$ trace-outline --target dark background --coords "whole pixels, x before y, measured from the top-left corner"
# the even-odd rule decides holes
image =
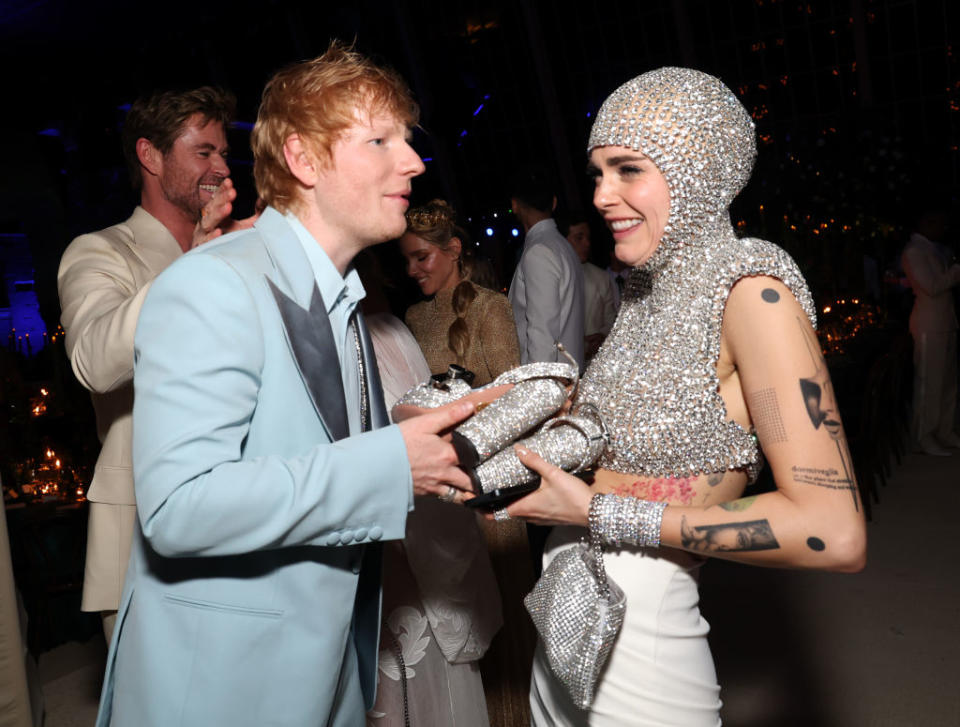
[[[911,302],[896,270],[910,218],[924,203],[956,208],[960,160],[960,4],[955,0],[590,0],[571,4],[538,0],[500,1],[355,0],[343,3],[236,0],[228,3],[0,0],[0,253],[2,269],[8,239],[29,243],[40,310],[51,333],[59,318],[55,278],[61,252],[74,236],[125,220],[136,203],[126,176],[118,137],[125,111],[136,96],[161,87],[221,84],[237,93],[240,121],[230,133],[232,175],[240,192],[238,216],[250,214],[254,201],[248,140],[263,84],[280,66],[321,54],[332,37],[356,42],[358,49],[394,67],[408,80],[423,109],[415,144],[428,169],[414,184],[414,204],[442,195],[454,204],[508,284],[520,239],[508,210],[508,182],[517,164],[532,160],[544,161],[556,172],[562,212],[591,209],[584,150],[593,115],[613,88],[647,70],[665,65],[690,65],[718,76],[737,93],[756,120],[760,154],[752,180],[731,209],[739,231],[775,241],[797,258],[821,310],[821,343],[832,343],[830,367],[854,446],[860,482],[881,480],[892,449],[871,433],[865,412],[871,396],[901,408],[906,396],[889,387],[868,388],[879,363],[909,359],[904,319]],[[14,470],[51,444],[85,483],[98,449],[88,396],[70,373],[61,339],[38,356],[0,350],[0,471],[5,485],[18,480]],[[27,563],[20,572],[41,574],[43,582],[20,581],[31,611],[32,648],[46,648],[65,638],[98,631],[95,617],[77,625],[85,520],[77,515],[52,535],[55,566]],[[396,285],[391,296],[397,313],[418,294],[403,274],[394,245],[378,248]],[[789,674],[798,724],[820,724],[803,679]],[[45,626],[38,605],[52,584],[70,596]],[[48,414],[37,419],[29,414],[41,382],[52,388]],[[605,231],[596,229],[596,262],[604,266]],[[871,310],[836,305],[839,299],[870,300]],[[882,410],[882,423],[902,423],[902,411]],[[745,615],[764,610],[750,589]],[[880,284],[871,289],[865,270],[875,268]],[[738,587],[716,579],[713,590]],[[906,367],[890,380],[908,380]]]
[[[583,173],[585,143],[593,115],[611,89],[641,72],[664,65],[689,65],[715,74],[733,88],[756,119],[761,151],[753,180],[731,210],[741,231],[776,241],[796,257],[821,302],[860,288],[859,256],[876,257],[882,270],[893,267],[905,237],[902,228],[920,198],[953,202],[960,165],[960,71],[957,64],[960,5],[952,0],[830,0],[822,2],[759,0],[614,0],[578,2],[560,11],[554,2],[417,1],[328,3],[267,0],[213,4],[175,1],[140,6],[108,1],[6,0],[0,4],[0,62],[4,108],[0,124],[0,232],[25,232],[34,251],[37,290],[48,326],[58,317],[52,283],[61,250],[74,235],[126,219],[134,203],[123,166],[118,133],[126,107],[136,96],[158,87],[221,84],[238,94],[240,123],[231,134],[233,176],[240,189],[240,215],[254,204],[248,138],[263,84],[279,66],[320,54],[331,38],[355,40],[359,49],[395,67],[409,81],[423,109],[415,146],[427,162],[427,173],[415,182],[414,204],[440,195],[453,202],[508,281],[519,238],[511,237],[506,184],[515,166],[526,160],[546,161],[557,173],[562,210],[590,209],[590,191]]]

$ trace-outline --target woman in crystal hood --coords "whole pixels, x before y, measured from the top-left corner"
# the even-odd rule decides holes
[[[663,68],[636,77],[612,93],[597,115],[588,144],[589,168],[595,179],[594,204],[614,235],[616,257],[632,267],[620,312],[611,332],[585,374],[575,403],[596,405],[609,428],[610,440],[591,487],[524,450],[520,460],[544,477],[540,489],[508,506],[508,515],[557,526],[548,541],[544,565],[584,536],[588,524],[604,538],[606,572],[627,593],[624,623],[589,710],[575,708],[539,648],[534,667],[531,703],[535,725],[718,725],[721,703],[704,620],[698,608],[697,572],[706,557],[717,557],[755,565],[856,572],[864,567],[866,535],[861,503],[830,379],[815,335],[815,312],[810,293],[793,260],[777,246],[761,240],[736,237],[727,208],[749,178],[757,152],[752,119],[733,93],[716,78],[691,69]],[[773,473],[776,491],[744,497],[761,464],[761,448]]]

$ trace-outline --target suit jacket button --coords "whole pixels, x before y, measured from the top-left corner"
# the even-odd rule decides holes
[[[334,547],[340,545],[341,541],[341,537],[339,533],[334,532],[328,535],[327,540],[327,546]]]
[[[368,532],[366,528],[361,527],[354,532],[354,540],[358,541],[366,540]]]
[[[383,535],[383,529],[379,526],[373,526],[369,531],[369,538],[374,541],[381,539]]]

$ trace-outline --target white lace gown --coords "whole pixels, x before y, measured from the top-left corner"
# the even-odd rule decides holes
[[[367,714],[367,727],[404,727],[404,702],[399,650],[405,672],[409,724],[451,727],[488,727],[489,721],[478,662],[502,622],[500,601],[488,555],[473,511],[444,503],[434,498],[419,498],[408,518],[406,540],[388,544],[384,552],[383,625],[381,636],[378,691],[375,705]],[[415,339],[401,321],[388,313],[365,316],[375,350],[388,410],[404,392],[429,378],[430,371]]]

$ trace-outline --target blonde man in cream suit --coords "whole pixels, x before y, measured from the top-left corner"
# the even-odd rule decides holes
[[[251,225],[228,219],[236,193],[228,177],[226,130],[236,106],[232,94],[205,86],[188,92],[162,92],[136,101],[130,109],[123,130],[123,147],[134,187],[141,189],[141,203],[126,222],[76,238],[63,254],[58,274],[58,286],[68,354],[76,377],[91,393],[102,447],[88,492],[90,506],[82,610],[102,612],[105,636],[109,643],[127,567],[136,516],[131,458],[131,419],[133,403],[133,366],[134,332],[143,300],[154,278],[184,252],[222,233],[221,225],[231,229]]]

